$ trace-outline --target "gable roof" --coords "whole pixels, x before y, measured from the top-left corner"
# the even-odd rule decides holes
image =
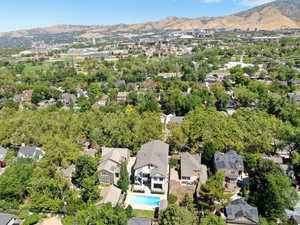
[[[131,218],[128,222],[128,225],[151,225],[151,220],[152,219],[148,218],[135,217]]]
[[[172,123],[180,122],[184,120],[184,117],[182,116],[172,116],[174,117],[170,117],[169,121],[167,122]]]
[[[166,177],[168,172],[168,163],[169,145],[159,140],[155,140],[142,145],[142,146],[140,150],[137,154],[136,161],[136,163],[134,167],[135,170],[142,167],[149,165],[154,165],[156,168],[152,170],[150,176],[155,176],[153,175],[159,174]]]
[[[8,225],[8,224],[15,216],[16,215],[8,214],[0,213],[0,225]]]
[[[102,199],[99,203],[96,204],[99,205],[109,203],[110,203],[114,206],[116,206],[120,198],[121,192],[122,192],[121,189],[118,188],[113,185],[111,185],[111,186],[103,188],[101,191],[101,195]]]
[[[106,161],[101,162],[99,166],[98,167],[98,171],[105,170],[111,173],[121,172],[120,171],[120,166],[119,164],[115,162],[110,160],[106,160]]]
[[[111,160],[115,162],[120,164],[127,160],[129,155],[129,149],[125,148],[109,148],[103,147],[102,150],[102,156],[100,162],[103,163],[104,161]]]
[[[67,168],[62,170],[63,173],[65,178],[70,179],[72,176],[73,171],[75,171],[76,167],[73,163],[72,165],[71,165]]]
[[[23,156],[27,158],[30,158],[38,160],[43,153],[42,149],[39,148],[35,146],[32,147],[22,146],[19,148],[18,157],[19,158]]]
[[[245,217],[251,221],[257,224],[259,223],[258,211],[256,207],[254,207],[250,206],[247,202],[242,199],[237,199],[233,201],[226,207],[226,210],[227,220],[233,221],[238,219],[242,217]]]
[[[300,224],[300,215],[293,215],[292,218],[298,223],[296,224]]]
[[[201,154],[191,154],[187,152],[185,152],[181,154],[181,176],[188,177],[194,176],[194,174],[196,171],[200,171],[202,167],[201,166]]]
[[[242,156],[238,155],[236,151],[232,150],[226,153],[216,152],[214,156],[214,163],[217,170],[220,169],[231,169],[239,171],[243,171],[244,169],[243,159]]]
[[[1,146],[0,147],[0,161],[4,161],[5,158],[7,153],[7,149],[6,149]]]
[[[82,150],[81,154],[84,155],[90,156],[94,158],[97,152],[97,150],[95,149],[88,149],[83,151]]]

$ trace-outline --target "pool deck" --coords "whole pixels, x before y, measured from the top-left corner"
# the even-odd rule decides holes
[[[151,210],[151,211],[155,210],[156,207],[147,205],[134,204],[130,204],[131,201],[134,195],[139,196],[137,195],[144,196],[155,197],[159,197],[161,201],[162,200],[167,200],[167,194],[159,195],[161,194],[151,194],[139,193],[128,191],[127,196],[125,202],[125,206],[131,205],[133,209],[147,210]]]

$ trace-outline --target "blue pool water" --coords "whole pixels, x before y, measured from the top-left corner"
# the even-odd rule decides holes
[[[130,203],[130,204],[135,205],[133,204],[144,205],[156,207],[159,207],[160,205],[160,197],[145,196],[141,195],[134,195],[131,200]]]

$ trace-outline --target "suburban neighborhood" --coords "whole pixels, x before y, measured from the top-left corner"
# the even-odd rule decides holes
[[[160,21],[139,24],[97,25],[66,25],[17,31],[0,34],[0,225],[252,225],[296,225],[300,223],[300,29],[289,24],[298,24],[299,16],[300,0],[287,0],[265,1],[263,5],[251,9],[248,1],[221,1],[197,1],[204,7],[214,7],[229,4],[249,7],[240,13],[222,17],[189,18],[169,17]],[[145,2],[134,2],[135,7],[141,7]],[[243,24],[243,20],[251,20],[249,27]],[[130,5],[127,1],[121,3],[125,8]],[[184,7],[191,7],[192,2],[186,2]],[[173,5],[184,3],[178,1],[172,1]],[[118,10],[111,14],[120,17]],[[269,23],[267,27],[261,28],[263,23]],[[161,1],[159,8],[167,3]],[[79,1],[71,3],[77,5]]]

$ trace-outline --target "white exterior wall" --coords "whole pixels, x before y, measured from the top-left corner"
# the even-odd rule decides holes
[[[140,178],[141,178],[142,182],[145,181],[151,182],[150,183],[150,187],[151,191],[156,192],[165,192],[166,180],[166,179],[158,174],[154,177],[149,177],[143,177],[143,174],[149,174],[149,176],[150,176],[151,172],[155,168],[152,164],[149,168],[149,164],[148,166],[145,166],[136,170],[135,171],[134,176],[135,174],[135,178]],[[162,189],[156,189],[154,188],[154,184],[162,184]],[[137,180],[135,179],[136,185],[138,185],[138,184],[143,187],[144,186],[143,183],[136,182]],[[163,178],[163,180],[160,180],[160,178]]]
[[[15,221],[15,219],[13,219],[6,225],[13,225]]]
[[[165,178],[156,176],[157,177],[152,177],[151,180],[151,191],[155,192],[160,191],[165,192]],[[156,184],[160,184],[162,185],[162,189],[157,189],[153,186]],[[161,182],[160,179],[160,178],[163,178]]]

